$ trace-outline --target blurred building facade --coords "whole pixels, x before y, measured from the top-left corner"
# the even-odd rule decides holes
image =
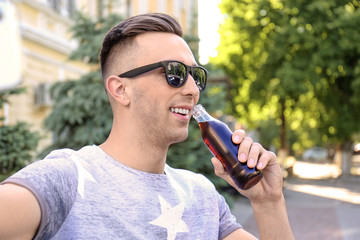
[[[51,140],[51,133],[43,131],[43,121],[51,110],[52,103],[49,93],[50,85],[58,81],[65,81],[69,79],[76,79],[90,70],[94,67],[82,62],[69,61],[68,56],[77,47],[77,43],[71,39],[68,29],[74,24],[72,17],[76,11],[80,11],[94,18],[98,16],[105,16],[111,13],[117,13],[124,17],[151,12],[162,12],[170,14],[178,20],[183,27],[185,35],[198,37],[197,28],[197,0],[5,0],[0,0],[0,2],[6,3],[8,8],[13,8],[19,35],[19,47],[21,54],[21,63],[19,68],[20,78],[16,85],[20,87],[26,87],[26,93],[10,97],[9,102],[0,114],[5,118],[5,124],[14,124],[19,121],[28,122],[34,129],[47,136],[40,144],[40,148],[48,144]],[[0,32],[3,38],[6,33]],[[3,10],[3,14],[10,13]]]

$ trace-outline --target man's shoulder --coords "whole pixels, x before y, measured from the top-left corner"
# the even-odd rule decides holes
[[[71,165],[76,164],[77,159],[78,160],[85,160],[85,161],[89,159],[94,158],[94,155],[96,155],[96,146],[86,146],[78,150],[76,150],[68,148],[57,149],[52,151],[42,159],[40,160],[35,161],[36,164],[51,165]]]
[[[86,158],[87,156],[91,156],[95,154],[97,152],[96,149],[97,147],[94,145],[90,146],[85,146],[78,150],[67,148],[57,149],[50,152],[44,159],[44,160],[49,159],[69,159],[74,155],[82,158]]]
[[[88,155],[93,156],[94,146],[87,146],[79,150],[75,150],[67,148],[54,150],[49,153],[45,158],[37,160],[28,165],[12,176],[19,177],[25,177],[27,178],[33,175],[38,177],[43,176],[65,175],[74,174],[76,175],[78,162],[79,163],[87,162]]]

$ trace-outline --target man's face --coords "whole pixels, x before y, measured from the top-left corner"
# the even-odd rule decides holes
[[[172,87],[166,82],[164,68],[159,68],[149,72],[128,80],[132,90],[132,97],[130,105],[135,122],[139,125],[144,137],[155,144],[165,144],[169,145],[173,143],[183,141],[187,138],[188,132],[188,125],[191,117],[190,110],[199,101],[199,91],[190,73],[184,86],[177,88]],[[195,60],[191,51],[183,39],[174,34],[166,33],[151,33],[140,34],[136,39],[138,47],[137,51],[140,55],[134,64],[134,68],[166,60],[176,60],[191,66],[196,65]]]

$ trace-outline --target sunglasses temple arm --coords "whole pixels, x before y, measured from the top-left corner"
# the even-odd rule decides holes
[[[159,63],[156,63],[148,65],[131,70],[119,75],[119,77],[130,78],[135,77],[139,75],[153,70],[160,67],[163,67],[163,64],[161,62],[157,62]]]

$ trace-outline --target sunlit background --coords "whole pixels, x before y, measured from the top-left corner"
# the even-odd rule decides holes
[[[209,1],[203,0],[199,0],[199,39],[200,37],[199,47],[200,63],[205,64],[209,62],[209,57],[216,57],[217,53],[216,49],[220,41],[220,37],[218,31],[218,27],[222,19],[222,15],[218,6],[221,0],[213,0]]]
[[[358,211],[360,200],[360,121],[359,117],[360,101],[360,2],[356,0],[348,1],[283,1],[273,0],[251,1],[217,0],[0,0],[0,131],[0,181],[34,160],[42,157],[53,149],[63,147],[78,148],[84,145],[101,143],[106,137],[111,124],[111,114],[101,83],[97,56],[103,34],[115,23],[126,17],[148,12],[165,12],[175,17],[184,28],[184,35],[200,64],[206,66],[210,72],[208,88],[201,96],[202,103],[213,115],[227,122],[231,128],[244,128],[249,136],[277,154],[283,171],[285,196],[289,201],[290,218],[296,220],[301,213],[298,206],[305,203],[296,197],[307,196],[316,197],[316,210],[322,209],[322,203],[331,200],[323,211],[336,210],[343,228],[342,237],[328,238],[326,234],[312,239],[360,239],[359,221],[350,221]],[[200,141],[198,127],[192,123],[189,132],[189,140],[169,149],[169,162],[176,167],[186,168],[206,175],[228,198],[227,186],[213,175],[208,151]],[[349,218],[340,213],[345,205]],[[55,86],[57,95],[50,95],[50,89]],[[76,10],[84,13],[80,17],[76,15]],[[299,226],[308,224],[305,219]],[[311,212],[311,207],[302,213]],[[307,214],[302,217],[312,219]]]

